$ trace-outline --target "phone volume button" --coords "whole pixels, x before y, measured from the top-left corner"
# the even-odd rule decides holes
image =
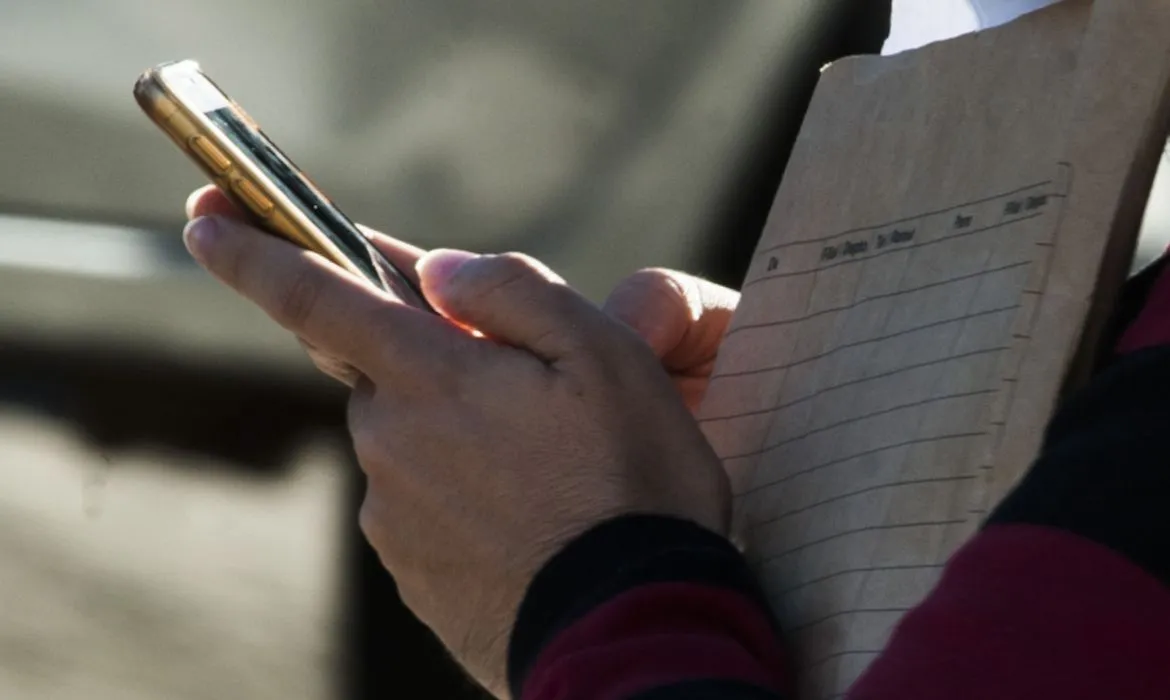
[[[275,208],[273,202],[255,185],[250,181],[240,178],[233,178],[231,182],[231,188],[249,207],[254,213],[265,218],[271,215]]]
[[[221,174],[228,172],[232,164],[229,158],[216,146],[203,136],[195,135],[190,140],[190,145],[193,151],[214,171]]]

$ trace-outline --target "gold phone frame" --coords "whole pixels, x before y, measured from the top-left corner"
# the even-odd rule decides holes
[[[163,63],[142,74],[134,86],[134,97],[145,113],[237,206],[251,215],[257,225],[303,248],[316,253],[410,305],[432,311],[416,284],[375,250],[364,235],[262,132],[254,120],[211,80],[194,60]],[[234,140],[207,115],[226,110],[249,130],[250,145],[262,145],[270,158],[276,158],[302,193],[300,202]],[[329,227],[313,220],[308,212],[330,211]]]

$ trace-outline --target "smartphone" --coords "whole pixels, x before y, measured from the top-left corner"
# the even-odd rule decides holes
[[[359,228],[332,203],[233,100],[205,75],[197,61],[185,60],[161,64],[143,74],[135,84],[134,96],[143,110],[192,160],[224,192],[263,229],[322,256],[369,283],[412,306],[434,312],[415,283],[374,248]]]

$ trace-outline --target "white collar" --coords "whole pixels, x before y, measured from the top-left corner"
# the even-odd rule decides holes
[[[883,48],[883,54],[891,54],[919,47],[930,43],[955,37],[963,34],[1004,24],[1024,14],[1055,3],[1060,0],[893,0],[890,35]]]

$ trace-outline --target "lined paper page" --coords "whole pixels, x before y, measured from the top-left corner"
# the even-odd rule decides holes
[[[725,339],[700,416],[702,426],[730,472],[748,551],[797,654],[804,698],[840,698],[883,647],[900,618],[930,591],[947,559],[976,528],[993,502],[1029,462],[1066,368],[1071,366],[1101,280],[1137,234],[1123,213],[1142,206],[1132,185],[1147,177],[1139,153],[1164,137],[1165,66],[1141,69],[1134,56],[1160,53],[1102,34],[1141,21],[1170,27],[1170,12],[1155,0],[1068,1],[1006,26],[888,58],[847,59],[824,73],[743,288],[743,299]],[[1110,79],[1106,65],[1137,65],[1124,90],[1090,84]],[[1116,114],[1091,99],[1094,90],[1111,92]]]
[[[753,554],[806,668],[847,684],[884,643],[893,624],[931,588],[946,557],[983,514],[981,483],[1014,380],[1011,370],[1019,355],[1012,349],[1026,338],[1067,184],[1062,178],[1029,183],[1009,191],[935,208],[893,221],[810,239],[782,240],[760,249],[746,282],[746,312],[725,339],[729,359],[720,365],[702,421],[731,471],[746,475],[736,484],[739,509],[749,518]]]

